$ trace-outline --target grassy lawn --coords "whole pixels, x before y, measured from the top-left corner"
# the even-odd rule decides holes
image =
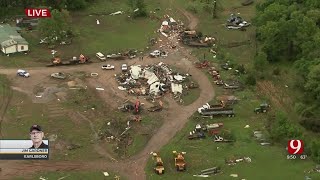
[[[112,109],[99,98],[97,98],[97,92],[93,89],[89,88],[85,90],[77,90],[69,91],[69,98],[73,100],[71,100],[66,102],[63,106],[74,110],[76,109],[81,112],[87,112],[87,118],[89,118],[93,124],[94,128],[97,132],[108,136],[112,136],[119,137],[122,132],[123,132],[127,126],[127,122],[129,118],[133,116],[133,114],[129,112],[123,112],[116,110]],[[101,142],[101,143],[108,153],[109,153],[114,157],[121,157],[132,156],[142,150],[155,130],[156,128],[160,126],[162,122],[162,118],[157,116],[157,113],[148,113],[145,109],[141,115],[142,119],[141,122],[137,122],[131,121],[130,123],[131,129],[127,131],[126,136],[121,142],[117,143],[117,141],[111,141],[107,143]],[[119,151],[114,149],[119,146]],[[109,122],[111,122],[111,125],[105,125]],[[90,109],[94,107],[94,110]]]
[[[236,117],[232,118],[225,118],[203,119],[196,114],[190,120],[184,129],[180,131],[170,143],[161,149],[160,154],[165,164],[165,169],[166,173],[162,176],[156,175],[153,171],[154,163],[150,157],[146,167],[146,171],[148,175],[148,179],[171,179],[176,178],[189,179],[193,179],[192,175],[200,173],[201,170],[217,166],[222,168],[223,174],[216,175],[214,179],[229,179],[231,174],[238,174],[240,178],[249,179],[299,179],[303,179],[305,175],[315,178],[320,178],[319,174],[305,174],[304,171],[312,169],[315,164],[309,160],[287,160],[286,155],[286,150],[277,145],[271,146],[261,146],[253,137],[253,130],[259,130],[266,131],[263,127],[267,118],[265,114],[255,115],[252,111],[260,101],[256,99],[253,93],[249,91],[244,91],[236,94],[242,100],[239,104],[235,106]],[[196,123],[213,123],[216,122],[224,122],[224,129],[232,132],[236,138],[236,142],[229,144],[221,144],[213,142],[212,137],[208,136],[202,140],[188,140],[187,136],[195,127]],[[187,168],[187,172],[176,172],[174,165],[172,152],[174,150],[187,152],[186,156]],[[235,156],[248,156],[252,159],[251,163],[241,162],[232,167],[224,164],[225,158],[229,158]],[[247,125],[251,127],[247,129],[243,127]]]
[[[278,179],[304,179],[304,175],[316,179],[320,179],[320,174],[305,174],[303,171],[313,169],[315,164],[309,159],[305,160],[287,160],[285,147],[276,144],[272,146],[261,146],[252,135],[254,130],[267,131],[264,127],[267,121],[266,114],[255,115],[252,110],[259,105],[265,99],[270,100],[271,98],[264,95],[258,96],[255,88],[247,88],[243,91],[234,93],[241,100],[234,108],[237,117],[231,118],[202,119],[197,113],[191,117],[185,128],[178,133],[169,143],[161,149],[160,154],[165,164],[165,175],[159,176],[153,172],[154,161],[150,158],[145,168],[148,179],[195,179],[192,175],[200,173],[201,170],[217,166],[222,168],[223,173],[215,176],[215,179],[231,179],[230,174],[238,174],[240,179],[259,179],[263,180]],[[82,53],[91,57],[98,51],[107,54],[130,48],[134,48],[144,51],[148,45],[148,40],[156,35],[155,31],[159,26],[159,21],[155,19],[139,19],[133,20],[127,17],[127,14],[118,16],[98,15],[104,13],[108,14],[119,10],[128,11],[126,0],[112,1],[113,2],[98,0],[84,11],[71,13],[73,21],[72,25],[77,35],[72,45],[56,47],[60,56],[66,57],[77,56]],[[40,124],[44,127],[46,135],[58,134],[57,144],[63,142],[79,144],[83,147],[73,150],[64,150],[50,156],[56,160],[64,159],[69,160],[77,159],[86,160],[101,158],[97,153],[87,153],[92,151],[92,132],[85,121],[76,125],[67,117],[48,119],[45,107],[41,104],[34,104],[23,94],[14,92],[13,100],[8,109],[8,116],[10,120],[3,123],[3,136],[11,138],[29,138],[28,131],[31,124]],[[241,7],[240,1],[225,0],[218,3],[218,18],[212,19],[209,13],[203,13],[199,6],[197,15],[199,19],[198,29],[205,34],[216,37],[219,53],[223,54],[224,58],[213,58],[208,49],[194,49],[193,53],[201,60],[204,54],[208,60],[218,64],[227,60],[250,67],[252,63],[256,48],[255,39],[255,27],[249,27],[246,31],[228,30],[223,26],[230,14],[239,12],[244,19],[250,22],[255,13],[255,6]],[[105,129],[105,123],[116,119],[119,123],[119,129],[109,127],[112,132],[122,131],[127,121],[125,113],[110,113],[100,100],[93,93],[76,91],[71,96],[73,100],[66,103],[64,107],[81,111],[89,110],[95,107],[98,117],[91,118],[95,129]],[[0,56],[0,66],[11,67],[21,67],[42,65],[48,63],[51,56],[48,48],[38,44],[39,36],[37,31],[23,32],[23,36],[27,39],[30,44],[31,53],[27,55],[18,54],[8,57]],[[148,115],[139,123],[134,122],[133,128],[128,132],[133,141],[130,146],[124,145],[123,152],[119,152],[118,155],[132,156],[142,150],[155,129],[161,125],[161,119],[155,115]],[[225,130],[231,131],[237,140],[231,144],[219,144],[214,142],[210,136],[202,140],[188,140],[187,136],[195,127],[199,123],[213,123],[223,121]],[[299,94],[294,90],[294,70],[286,64],[280,65],[281,77],[273,76],[272,81],[278,89],[282,89],[281,93],[300,98]],[[151,0],[146,0],[149,10],[156,11],[155,16],[161,17],[165,13],[180,14],[175,11],[170,10],[171,4],[176,7],[189,8],[195,2],[190,0],[177,0],[170,4],[170,0],[155,2]],[[40,175],[50,179],[57,179],[64,176],[69,176],[65,179],[114,179],[114,173],[109,177],[104,177],[101,172],[45,172]],[[175,172],[172,150],[186,151],[187,172]],[[247,156],[253,159],[251,163],[241,162],[232,167],[225,164],[225,159],[234,156]],[[183,97],[184,105],[191,104],[199,95],[199,89],[192,89],[187,96]],[[228,48],[228,44],[234,42],[242,42],[250,40],[250,44],[238,47]],[[114,146],[120,146],[115,143],[105,144],[107,151],[114,155]],[[233,93],[217,87],[215,91],[217,95]],[[222,78],[233,78],[229,72],[222,72]],[[0,84],[6,82],[4,77],[0,75]],[[292,108],[293,104],[286,102],[286,107]],[[271,72],[275,67],[271,66],[268,76],[272,76]],[[283,89],[284,83],[292,88]],[[293,112],[290,118],[297,121]],[[96,19],[100,20],[100,26],[95,23]],[[159,11],[153,10],[157,7],[161,7]],[[4,87],[0,86],[0,95]],[[250,128],[243,127],[250,124]],[[40,174],[33,178],[38,179]],[[290,101],[294,102],[294,97]],[[88,105],[83,106],[84,102]]]
[[[128,155],[130,156],[135,154],[141,151],[147,143],[148,141],[148,136],[139,134],[134,137],[132,145],[129,146],[128,151]]]
[[[128,18],[129,12],[131,11],[127,4],[127,0],[113,1],[107,1],[99,0],[85,10],[80,12],[71,12],[72,21],[71,25],[76,35],[71,45],[59,46],[54,49],[58,51],[57,54],[65,58],[70,58],[73,56],[78,56],[82,53],[94,59],[95,53],[99,51],[106,54],[125,50],[130,48],[134,48],[139,50],[144,51],[148,45],[150,38],[155,37],[156,33],[155,32],[159,26],[160,22],[155,18],[142,18],[134,19]],[[39,44],[40,37],[42,38],[36,30],[29,32],[22,31],[22,35],[29,43],[29,48],[31,51],[28,55],[20,54],[15,54],[9,57],[4,56],[0,56],[0,66],[9,67],[18,67],[37,66],[46,64],[50,62],[51,55],[50,50],[44,45]],[[146,0],[148,11],[153,11],[152,15],[161,18],[164,13],[171,12],[166,8],[169,2],[155,2],[151,0]],[[126,12],[122,15],[110,16],[106,14],[109,14],[121,10]],[[96,25],[96,19],[100,19],[100,25]],[[161,10],[154,10],[159,7]],[[104,13],[106,15],[96,15]]]
[[[34,176],[32,179],[38,179],[41,177],[49,180],[62,178],[68,180],[90,179],[103,180],[105,180],[116,179],[113,177],[118,176],[120,176],[115,173],[107,171],[109,174],[109,176],[104,176],[103,172],[95,171],[81,171],[65,172],[61,171],[59,172],[43,172],[39,174]],[[13,179],[15,180],[19,180],[26,179],[23,177],[17,177]],[[120,179],[125,179],[124,177],[120,177]]]
[[[200,95],[200,91],[201,92],[199,88],[194,88],[196,89],[192,89],[188,90],[186,95],[182,96],[183,104],[185,106],[192,104],[195,100],[197,100]]]
[[[240,179],[297,179],[302,179],[306,176],[316,179],[320,178],[319,174],[305,174],[304,171],[314,168],[315,164],[310,160],[287,160],[285,147],[276,144],[272,146],[262,146],[253,138],[253,130],[259,130],[266,131],[265,126],[267,119],[265,114],[255,115],[252,110],[259,105],[261,101],[270,99],[270,97],[262,96],[257,96],[255,88],[248,88],[243,91],[232,93],[217,87],[216,92],[217,96],[223,94],[234,94],[242,100],[238,104],[234,106],[236,117],[232,118],[225,118],[203,119],[196,114],[192,117],[184,129],[179,132],[173,140],[161,149],[160,154],[165,164],[165,174],[161,176],[155,174],[153,170],[154,162],[151,157],[145,169],[149,179],[195,179],[192,175],[199,174],[201,170],[217,166],[222,168],[223,173],[215,176],[215,179],[231,179],[230,174],[238,174]],[[255,6],[241,7],[240,2],[236,2],[229,0],[224,1],[219,1],[218,8],[218,19],[212,19],[208,13],[199,12],[196,14],[201,21],[197,29],[206,34],[216,37],[218,41],[218,49],[225,58],[219,58],[219,55],[215,60],[209,53],[209,49],[195,49],[192,53],[202,60],[206,54],[206,59],[218,64],[227,60],[239,64],[243,64],[247,67],[251,67],[256,47],[254,37],[254,27],[249,27],[247,31],[227,30],[223,25],[231,13],[235,13],[239,12],[244,19],[250,22],[255,13]],[[208,137],[203,140],[188,140],[187,137],[190,131],[194,130],[196,123],[205,123],[224,122],[224,129],[231,131],[236,138],[235,142],[231,144],[218,144],[213,142],[212,137]],[[294,79],[292,75],[293,69],[284,64],[280,68],[284,67],[283,72],[284,76],[280,78],[274,77],[272,82],[277,82],[275,86],[280,87],[284,86],[284,82],[290,87],[294,87]],[[186,152],[187,171],[182,173],[175,170],[172,152],[174,150]],[[252,159],[251,163],[241,162],[232,167],[225,164],[225,159],[234,156],[248,156]],[[228,43],[246,41],[250,40],[251,44],[238,47],[228,48]],[[178,0],[177,2],[181,7],[188,8],[195,2]],[[229,78],[235,78],[228,72],[221,72],[222,79]],[[292,95],[296,93],[291,89],[285,89],[280,93]],[[243,127],[247,125],[251,127],[247,129]]]
[[[148,141],[152,136],[152,135],[156,130],[157,128],[154,127],[159,127],[161,126],[163,117],[157,116],[157,115],[156,111],[155,113],[150,113],[143,116],[141,122],[138,124],[135,123],[133,126],[134,135],[132,132],[131,134],[133,135],[133,139],[132,143],[127,149],[128,156],[132,156],[140,152],[144,148]]]
[[[196,6],[198,11],[195,15],[200,19],[197,30],[201,32],[205,35],[213,36],[217,40],[218,55],[222,50],[226,60],[227,60],[243,64],[250,65],[253,59],[255,51],[255,27],[253,26],[248,27],[246,31],[233,30],[229,30],[226,28],[224,26],[231,13],[238,13],[247,21],[251,23],[255,13],[255,6],[253,5],[245,7],[241,7],[241,1],[236,2],[231,0],[227,0],[223,1],[218,1],[217,6],[217,18],[213,19],[210,13],[206,12],[200,6]],[[193,53],[198,56],[201,61],[205,55],[206,59],[214,62],[218,62],[222,59],[214,59],[211,54],[207,48],[202,48],[200,49],[194,49]],[[180,6],[188,9],[193,4],[200,4],[195,1],[189,1],[177,0],[176,3],[178,3]],[[249,41],[250,39],[250,44],[237,47],[228,48],[229,43]],[[260,0],[254,2],[260,2]]]
[[[9,139],[29,139],[29,129],[32,124],[38,124],[42,126],[44,130],[45,136],[47,138],[51,135],[57,135],[56,141],[49,143],[53,146],[56,146],[61,143],[69,145],[72,144],[76,144],[81,146],[81,148],[70,150],[64,149],[57,151],[52,151],[51,159],[58,160],[69,160],[82,158],[83,159],[92,159],[99,158],[98,154],[92,153],[86,153],[92,151],[93,147],[91,143],[91,139],[93,139],[91,131],[85,123],[78,124],[76,129],[74,128],[74,124],[71,119],[67,116],[63,116],[54,118],[49,118],[48,115],[49,113],[46,108],[43,104],[32,103],[32,101],[24,94],[19,93],[14,91],[13,98],[8,109],[8,116],[7,116],[10,121],[5,121],[2,126],[6,128],[2,129],[3,136]],[[82,155],[87,154],[84,156]]]
[[[4,93],[6,92],[7,88],[8,84],[9,86],[9,81],[6,77],[5,75],[0,74],[0,95],[6,95]]]

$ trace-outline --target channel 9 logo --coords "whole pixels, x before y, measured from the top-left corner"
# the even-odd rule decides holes
[[[304,142],[301,140],[289,140],[288,143],[287,148],[288,152],[287,159],[292,160],[296,159],[300,159],[303,160],[307,158],[307,155],[303,154],[304,152]]]
[[[288,143],[288,154],[294,155],[298,155],[303,154],[304,150],[304,144],[302,140],[289,140]]]

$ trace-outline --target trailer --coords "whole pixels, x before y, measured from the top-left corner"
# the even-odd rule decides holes
[[[216,110],[223,109],[224,108],[223,104],[210,104],[210,108],[208,109],[209,111],[212,110]]]
[[[223,116],[234,117],[235,115],[234,110],[233,112],[233,108],[223,108],[221,109],[202,109],[200,113],[201,114],[204,116]]]
[[[85,56],[81,54],[79,57],[80,58],[74,57],[70,60],[62,61],[60,57],[59,59],[58,57],[52,59],[51,64],[47,64],[46,66],[48,67],[59,66],[76,65],[87,64],[87,63],[91,63],[90,58],[86,57]]]
[[[214,44],[213,43],[209,42],[204,42],[192,41],[186,40],[185,39],[184,44],[192,47],[210,47]]]
[[[237,84],[232,83],[234,84],[230,84],[224,83],[224,84],[223,88],[226,89],[237,89],[241,87]]]
[[[198,107],[198,112],[201,114],[202,111],[207,111],[205,110],[209,111],[213,111],[215,110],[224,109],[226,107],[224,103],[221,102],[220,104],[211,104],[207,103],[201,107],[199,109]]]

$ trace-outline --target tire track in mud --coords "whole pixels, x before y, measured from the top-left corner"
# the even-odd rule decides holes
[[[168,112],[167,120],[151,138],[148,142],[143,150],[129,159],[118,161],[120,162],[115,162],[103,160],[98,160],[89,162],[75,161],[50,162],[50,165],[45,162],[36,163],[42,171],[46,170],[53,171],[76,170],[104,170],[116,172],[130,179],[145,180],[146,176],[144,169],[150,156],[150,151],[157,151],[171,140],[177,132],[181,130],[188,121],[188,119],[195,111],[201,105],[214,97],[214,90],[209,80],[203,72],[192,65],[192,61],[196,60],[196,58],[189,54],[189,49],[181,48],[182,60],[185,56],[189,60],[182,61],[182,63],[186,68],[188,66],[190,73],[199,84],[199,87],[201,91],[200,96],[195,102],[187,106],[179,107],[175,104],[169,104],[171,107]],[[5,169],[5,172],[0,172],[0,175],[7,178],[21,174],[25,175],[35,172],[34,164],[19,164],[20,168],[16,167],[18,163],[10,162],[5,165],[5,167],[12,167],[9,169]],[[188,27],[191,29],[195,29],[199,21],[194,15],[179,7],[175,7],[188,19],[189,23]],[[176,62],[167,61],[169,65],[176,64]],[[90,123],[90,120],[83,118]],[[100,148],[94,149],[100,151]],[[172,107],[178,108],[173,110]],[[72,69],[72,66],[67,69]]]
[[[8,84],[2,84],[2,89],[3,87],[2,94],[3,100],[0,106],[0,137],[2,137],[2,124],[9,105],[11,101],[13,94],[13,92]]]
[[[110,154],[105,151],[105,149],[98,144],[98,138],[99,138],[97,131],[96,131],[92,122],[92,121],[85,116],[79,112],[77,111],[76,113],[78,117],[88,122],[92,132],[94,136],[94,141],[97,142],[97,143],[94,144],[94,148],[98,154],[99,154],[110,160],[115,161],[113,162],[117,162],[117,160],[110,155]]]

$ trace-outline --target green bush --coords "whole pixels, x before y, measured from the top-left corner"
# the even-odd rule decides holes
[[[297,114],[302,114],[306,107],[306,105],[300,102],[296,103],[295,102],[294,108],[295,112],[299,113]]]
[[[302,132],[300,128],[294,124],[288,121],[288,115],[282,112],[277,112],[276,114],[274,123],[272,124],[271,131],[271,139],[272,139],[277,142],[285,142],[289,139],[294,138],[298,138],[302,136]]]
[[[86,1],[84,0],[67,0],[66,3],[67,9],[70,10],[76,10],[83,9],[88,5]]]
[[[245,83],[248,85],[252,86],[256,85],[256,78],[254,74],[252,73],[250,73],[246,78]]]
[[[212,9],[211,5],[207,4],[203,4],[202,7],[203,11],[210,13],[211,13],[213,8]]]
[[[315,162],[320,163],[320,141],[313,141],[311,144],[310,149],[312,158]]]
[[[127,2],[129,7],[130,7],[133,12],[136,9],[138,9],[138,11],[132,13],[133,18],[143,17],[147,17],[148,13],[147,14],[147,9],[146,4],[144,0],[128,0]]]
[[[145,0],[137,0],[136,2],[136,6],[139,10],[135,12],[134,12],[133,16],[136,17],[146,17],[148,15],[145,2],[143,1]]]
[[[194,3],[190,3],[188,4],[186,9],[191,12],[196,14],[197,12],[198,14],[198,9],[196,4]]]
[[[237,65],[236,68],[237,71],[238,69],[239,74],[246,74],[246,70],[243,64],[239,65]]]
[[[259,52],[257,56],[255,56],[254,61],[254,65],[255,69],[259,71],[260,72],[264,71],[266,68],[266,67],[269,63],[267,59],[267,54],[263,52]]]
[[[301,120],[300,123],[301,125],[307,129],[312,131],[316,133],[320,132],[320,120],[315,118],[305,118]]]
[[[273,75],[277,75],[276,76],[280,75],[280,71],[281,72],[279,68],[277,66],[273,71]]]

